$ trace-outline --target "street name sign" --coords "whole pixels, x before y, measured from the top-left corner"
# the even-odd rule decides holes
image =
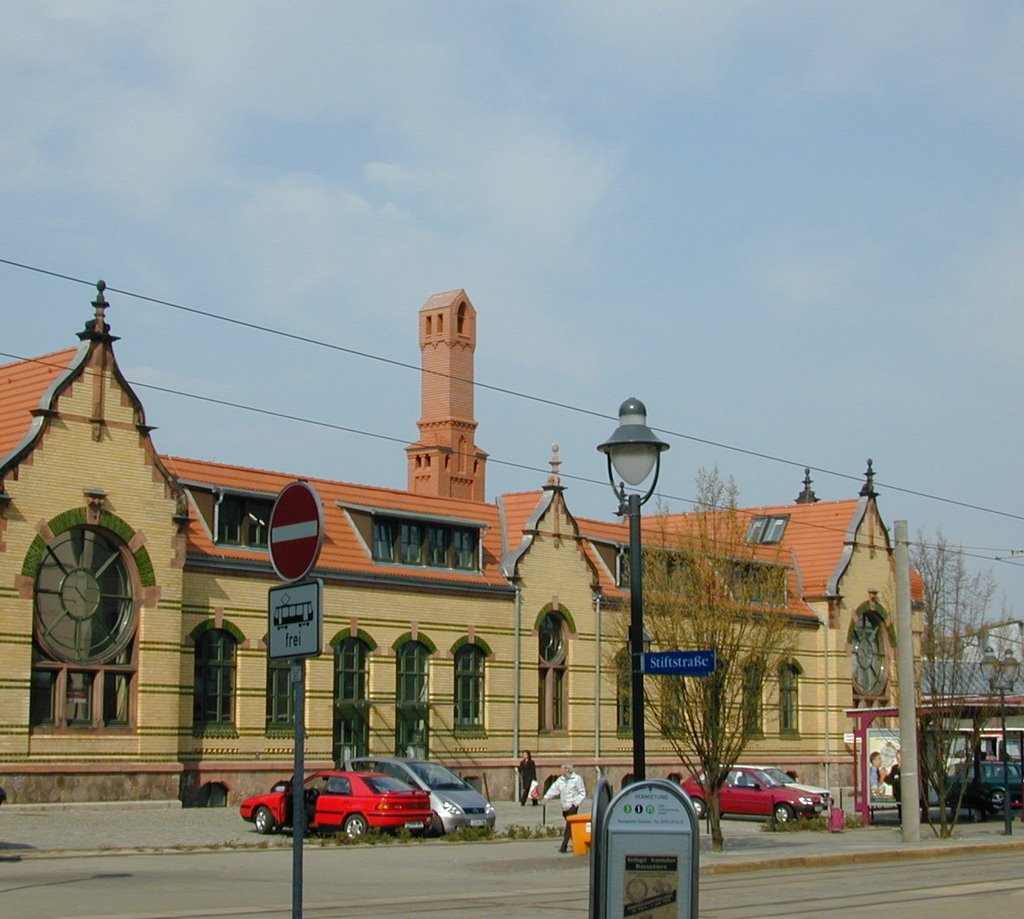
[[[285,581],[299,581],[307,575],[317,560],[322,546],[324,529],[322,505],[319,495],[310,483],[303,481],[295,481],[284,487],[278,495],[270,516],[268,545],[272,564],[279,577]]]
[[[320,655],[322,647],[322,595],[323,583],[319,578],[307,581],[286,584],[269,590],[269,610],[268,655],[271,659],[312,657]]]
[[[712,649],[704,651],[683,651],[645,652],[642,656],[642,672],[646,674],[660,675],[707,676],[717,670],[716,651]]]

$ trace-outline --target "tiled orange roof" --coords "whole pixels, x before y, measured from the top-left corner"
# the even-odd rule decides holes
[[[850,530],[865,506],[859,498],[845,500],[744,509],[742,513],[749,518],[760,515],[788,515],[789,519],[779,546],[787,554],[793,553],[798,563],[804,596],[820,596],[829,592],[829,582],[839,569]]]
[[[323,502],[325,534],[322,550],[316,568],[342,575],[363,575],[473,586],[489,589],[509,586],[500,572],[501,538],[496,505],[458,499],[416,495],[403,491],[352,484],[317,478],[304,477],[317,491]],[[377,510],[392,514],[461,520],[482,525],[483,571],[478,572],[378,563],[372,560],[369,549],[353,526],[345,507]],[[291,474],[215,463],[165,455],[161,460],[184,485],[240,492],[254,492],[273,498],[285,485],[299,477]],[[193,512],[188,532],[188,553],[193,562],[202,558],[246,560],[270,563],[266,550],[240,548],[216,544],[199,515]]]
[[[67,369],[79,349],[69,348],[29,360],[21,361],[0,367],[0,461],[25,438],[33,419],[30,412],[40,407],[40,401],[50,385]]]
[[[838,501],[738,509],[744,523],[758,515],[789,517],[782,539],[778,544],[754,548],[754,552],[768,560],[778,560],[792,568],[790,588],[792,595],[804,598],[826,594],[830,580],[841,568],[848,534],[863,504],[857,499]],[[641,518],[645,541],[658,540],[666,526],[672,531],[684,531],[695,522],[695,514],[677,514],[665,516],[650,514]],[[627,525],[580,519],[581,529],[589,538],[624,543],[629,542]],[[801,601],[801,612],[808,608]]]

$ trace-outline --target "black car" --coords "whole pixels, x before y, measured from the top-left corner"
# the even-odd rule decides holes
[[[954,807],[959,803],[962,807],[992,815],[997,815],[1003,812],[1006,790],[1003,764],[997,760],[977,763],[978,771],[970,764],[966,764],[950,776],[947,793],[947,804]],[[1011,807],[1020,807],[1022,799],[1022,777],[1020,763],[1008,763],[1007,770]],[[961,787],[966,779],[966,786],[963,790],[963,798],[960,802]]]

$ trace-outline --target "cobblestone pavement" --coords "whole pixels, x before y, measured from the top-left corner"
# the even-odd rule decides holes
[[[120,802],[103,804],[7,805],[0,808],[0,861],[23,857],[136,850],[179,850],[199,848],[287,847],[292,844],[289,835],[260,836],[251,825],[240,818],[236,807],[183,809],[175,802]],[[860,860],[889,860],[896,857],[927,857],[968,848],[1024,848],[1024,824],[1014,823],[1015,836],[1005,837],[1001,821],[960,824],[954,840],[936,840],[928,827],[923,827],[921,843],[904,843],[899,828],[885,824],[840,833],[808,832],[767,833],[760,821],[739,819],[725,821],[726,851],[713,854],[703,824],[701,830],[701,865],[703,871],[725,871],[757,867],[821,864],[853,858]],[[514,824],[530,827],[547,825],[559,831],[564,825],[557,805],[521,807],[512,802],[496,802],[498,832]],[[446,845],[443,841],[429,840],[425,845]]]

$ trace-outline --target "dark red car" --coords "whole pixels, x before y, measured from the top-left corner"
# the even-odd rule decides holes
[[[344,832],[353,839],[363,836],[368,828],[395,829],[402,827],[422,833],[429,825],[431,816],[430,795],[388,775],[375,773],[358,773],[342,771],[325,771],[316,773],[306,779],[304,789],[307,827],[311,832],[326,833]],[[258,833],[267,834],[292,826],[293,800],[291,780],[284,780],[275,784],[269,792],[247,798],[240,804],[240,813],[243,819],[253,823]]]
[[[813,794],[784,785],[759,769],[748,767],[731,768],[719,794],[720,812],[726,814],[772,817],[779,822],[787,822],[798,816],[812,817],[822,813],[827,803],[820,794]],[[706,801],[707,793],[698,778],[692,776],[680,783],[691,799],[698,817],[703,817],[707,809]]]

